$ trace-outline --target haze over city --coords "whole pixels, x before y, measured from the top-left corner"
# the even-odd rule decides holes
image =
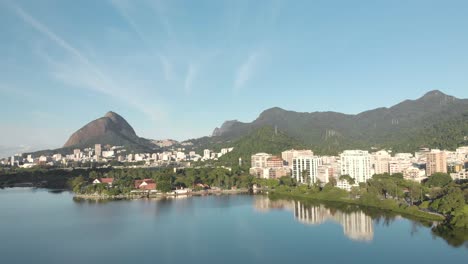
[[[225,120],[235,119],[250,122],[265,109],[276,106],[300,112],[327,111],[355,113],[379,107],[387,107],[408,99],[416,99],[429,90],[439,89],[445,93],[460,98],[468,98],[468,66],[467,3],[463,1],[420,1],[375,1],[341,2],[338,10],[333,1],[161,1],[117,1],[4,1],[0,3],[1,54],[0,68],[1,74],[0,89],[2,117],[0,147],[0,156],[41,149],[61,147],[71,133],[88,122],[102,116],[109,110],[118,112],[130,122],[139,136],[155,139],[172,138],[180,140],[208,135]]]

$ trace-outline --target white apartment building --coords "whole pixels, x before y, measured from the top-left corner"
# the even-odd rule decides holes
[[[352,178],[355,179],[356,183],[365,182],[372,177],[371,166],[371,156],[368,151],[358,150],[346,150],[340,155],[341,161],[341,175],[348,175]]]
[[[293,159],[300,156],[313,156],[313,154],[312,150],[296,150],[292,149],[292,150],[283,151],[282,154],[282,158],[285,162],[286,161],[287,166],[292,167]]]
[[[301,183],[305,183],[304,176],[309,178],[309,183],[313,184],[316,182],[318,175],[318,169],[321,164],[322,166],[322,162],[319,157],[310,155],[300,156],[293,158],[292,163],[292,177],[296,179],[297,182]],[[303,175],[303,172],[306,172],[306,175]]]
[[[185,160],[186,158],[186,154],[183,152],[177,152],[176,157],[177,160]]]
[[[102,156],[103,158],[107,158],[114,157],[115,153],[113,150],[109,150],[111,151],[102,151]]]
[[[222,148],[220,153],[222,154],[220,155],[224,155],[228,153],[229,152],[228,148]]]
[[[62,158],[62,154],[54,154],[52,157],[54,161],[60,161]]]
[[[203,159],[210,159],[211,155],[211,151],[208,149],[204,149]]]

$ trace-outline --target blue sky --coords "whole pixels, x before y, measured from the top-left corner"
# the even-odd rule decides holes
[[[390,106],[406,99],[416,99],[429,90],[437,89],[460,98],[468,98],[468,1],[363,1],[288,1],[282,0],[242,1],[200,0],[194,1],[146,0],[124,1],[85,0],[77,1],[54,0],[32,1],[12,1],[0,0],[0,92],[2,117],[0,127],[0,155],[9,155],[14,152],[62,146],[70,134],[88,122],[111,110],[123,115],[140,136],[157,139],[172,138],[180,140],[208,135],[225,120],[235,119],[251,122],[263,110],[276,106],[301,112],[328,111],[355,113],[383,106]]]

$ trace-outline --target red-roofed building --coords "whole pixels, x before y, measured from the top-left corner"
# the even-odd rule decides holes
[[[134,185],[135,189],[146,190],[155,190],[156,188],[156,183],[151,179],[146,179],[142,180],[136,180],[134,181]]]
[[[95,179],[93,182],[93,184],[104,183],[102,184],[107,184],[111,186],[112,186],[114,179],[115,178],[97,178],[99,179]]]
[[[271,156],[273,157],[268,158],[266,162],[266,166],[269,168],[278,168],[283,167],[283,162],[282,158],[275,156]]]

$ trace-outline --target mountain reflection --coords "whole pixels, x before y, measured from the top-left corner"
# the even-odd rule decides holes
[[[358,210],[351,212],[344,212],[340,210],[328,208],[321,204],[319,205],[313,205],[304,203],[300,201],[276,200],[271,200],[265,196],[257,196],[254,202],[254,206],[257,211],[266,212],[272,209],[283,209],[292,211],[296,220],[302,224],[313,225],[319,225],[328,221],[336,222],[342,226],[345,236],[352,240],[359,241],[372,241],[374,234],[374,228],[372,218],[360,210]]]

